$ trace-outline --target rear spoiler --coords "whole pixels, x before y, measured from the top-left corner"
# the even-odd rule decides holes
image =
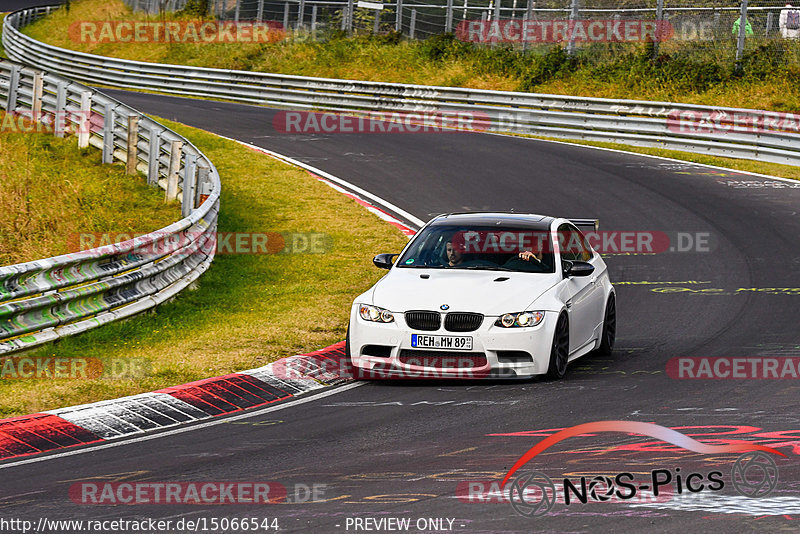
[[[599,232],[599,219],[568,219],[569,221],[581,230],[585,232],[588,231]]]

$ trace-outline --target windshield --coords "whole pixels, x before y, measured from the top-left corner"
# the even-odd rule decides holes
[[[555,273],[554,258],[548,232],[520,227],[443,225],[435,225],[426,228],[417,236],[395,265],[401,268],[429,268],[490,270],[541,273]]]

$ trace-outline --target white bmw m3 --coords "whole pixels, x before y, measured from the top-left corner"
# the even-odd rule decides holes
[[[604,261],[591,247],[578,227],[590,226],[596,229],[597,222],[590,219],[573,220],[529,214],[503,213],[461,213],[436,216],[414,236],[400,254],[378,254],[373,264],[390,272],[353,302],[345,347],[358,376],[365,378],[440,378],[527,377],[544,374],[555,380],[564,377],[569,362],[594,350],[607,354],[613,350],[616,326],[615,292]]]

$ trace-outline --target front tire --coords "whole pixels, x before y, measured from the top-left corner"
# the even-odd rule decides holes
[[[561,314],[558,319],[554,334],[547,374],[547,378],[551,380],[559,380],[564,377],[566,373],[569,355],[569,328],[568,319],[565,314]]]
[[[610,355],[613,351],[615,342],[616,328],[616,313],[615,296],[612,292],[608,299],[605,312],[600,345],[597,350],[597,353],[604,356]]]

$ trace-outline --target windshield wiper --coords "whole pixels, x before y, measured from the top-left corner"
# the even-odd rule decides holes
[[[479,270],[503,271],[516,272],[515,270],[500,266],[490,266],[474,265],[472,266],[457,267],[460,269]]]

